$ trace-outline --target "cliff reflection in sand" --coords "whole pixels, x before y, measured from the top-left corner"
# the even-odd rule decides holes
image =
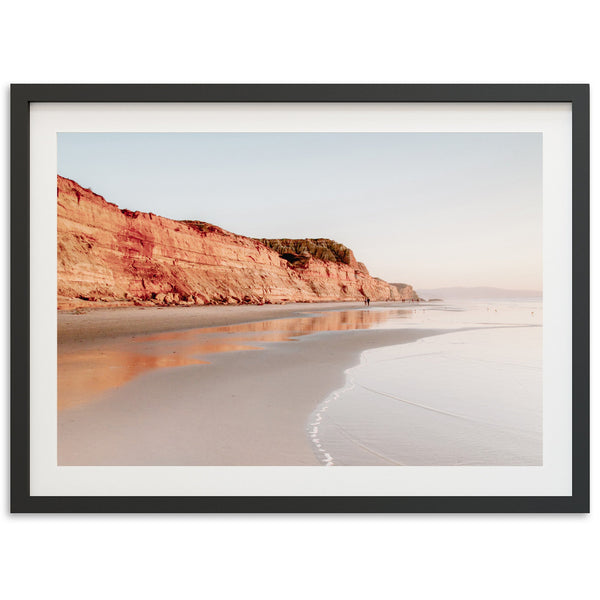
[[[398,317],[410,311],[402,310],[346,310],[289,318],[163,333],[137,337],[90,349],[60,353],[58,359],[58,410],[71,407],[97,399],[102,393],[125,384],[134,378],[146,372],[157,369],[206,364],[210,363],[206,356],[222,353],[264,349],[256,343],[291,341],[297,337],[320,332],[368,329],[381,324],[393,317]]]

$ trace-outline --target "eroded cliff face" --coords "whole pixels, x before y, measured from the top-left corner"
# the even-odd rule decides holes
[[[71,180],[57,176],[58,307],[66,309],[103,302],[114,304],[216,304],[306,302],[363,300],[366,295],[373,301],[411,299],[410,294],[368,274],[366,268],[352,257],[350,264],[329,261],[307,256],[293,264],[260,241],[234,234],[212,225],[175,221],[152,214],[122,210]]]
[[[411,285],[403,283],[391,283],[388,285],[394,286],[399,292],[403,300],[407,300],[420,301],[422,300]]]

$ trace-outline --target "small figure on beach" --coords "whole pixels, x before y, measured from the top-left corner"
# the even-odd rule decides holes
[[[368,296],[366,299],[366,305],[369,306],[370,304],[370,299]]]

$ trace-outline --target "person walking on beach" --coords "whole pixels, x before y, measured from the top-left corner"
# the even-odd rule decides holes
[[[366,305],[369,306],[370,304],[370,299],[368,296],[366,299]]]

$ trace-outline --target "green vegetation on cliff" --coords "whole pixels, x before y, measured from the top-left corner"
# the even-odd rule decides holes
[[[299,261],[304,257],[312,256],[322,260],[347,264],[351,264],[352,254],[350,249],[341,244],[329,239],[322,238],[314,239],[268,239],[262,238],[259,241],[274,250],[283,258],[289,262],[294,263]]]
[[[203,221],[191,220],[183,220],[179,222],[181,222],[188,225],[201,232],[222,232],[225,231],[221,228],[211,224]]]

